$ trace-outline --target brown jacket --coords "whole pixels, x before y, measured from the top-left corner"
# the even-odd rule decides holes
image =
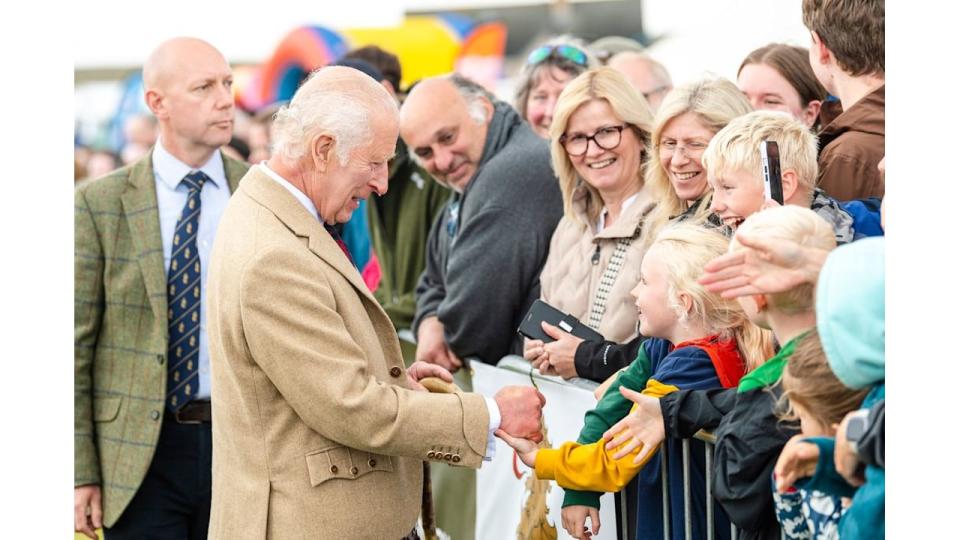
[[[832,197],[840,201],[871,197],[884,197],[884,184],[877,167],[885,152],[885,84],[877,89],[863,97],[822,129],[819,135],[820,151],[818,161],[819,172],[817,185]]]
[[[638,194],[636,200],[623,212],[615,223],[597,234],[595,224],[591,223],[585,212],[586,191],[578,188],[574,194],[574,210],[583,222],[565,215],[558,225],[551,240],[549,255],[541,274],[541,298],[549,304],[577,318],[584,324],[588,324],[592,305],[599,288],[601,278],[616,248],[619,239],[632,237],[653,203],[649,191],[645,189]],[[637,311],[630,292],[639,281],[640,262],[645,251],[645,243],[641,234],[627,247],[621,268],[609,291],[606,306],[597,329],[608,341],[625,342],[636,336]],[[599,245],[599,259],[595,257]]]
[[[255,165],[244,178],[224,213],[212,253],[208,283],[213,415],[213,492],[209,533],[213,539],[401,538],[413,529],[420,509],[423,460],[437,458],[462,466],[479,467],[486,448],[489,417],[482,395],[429,394],[408,390],[398,339],[392,323],[365,286],[362,278],[324,228],[289,192]]]

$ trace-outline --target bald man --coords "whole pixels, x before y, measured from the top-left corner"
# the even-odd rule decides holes
[[[663,65],[645,54],[632,51],[626,51],[615,54],[606,65],[622,73],[633,86],[645,97],[651,108],[655,113],[666,94],[673,88],[669,73]]]
[[[75,529],[91,538],[102,525],[105,538],[206,538],[211,498],[211,414],[204,282],[211,248],[221,213],[248,166],[222,155],[219,149],[231,139],[234,115],[231,70],[223,55],[208,43],[194,38],[177,38],[162,43],[143,64],[146,103],[158,121],[160,137],[150,152],[137,162],[82,185],[75,192]]]
[[[537,136],[510,105],[494,99],[485,89],[458,74],[424,80],[413,89],[401,108],[400,134],[415,157],[432,176],[455,191],[455,195],[431,230],[427,249],[427,267],[417,287],[417,308],[413,326],[417,341],[416,359],[439,365],[453,371],[461,367],[463,358],[476,357],[494,366],[504,355],[522,353],[522,344],[516,329],[532,302],[540,296],[539,274],[546,258],[551,236],[563,213],[562,196],[550,162],[549,143]]]

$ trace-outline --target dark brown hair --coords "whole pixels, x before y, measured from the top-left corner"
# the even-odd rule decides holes
[[[808,29],[817,33],[820,39],[835,57],[840,68],[853,77],[865,75],[885,74],[885,8],[883,0],[802,0],[803,23]]]
[[[402,78],[402,72],[401,65],[397,56],[374,45],[369,45],[364,47],[353,49],[344,55],[344,59],[357,59],[365,61],[380,71],[386,81],[391,83],[395,92],[400,93],[400,82]]]
[[[769,66],[778,72],[797,92],[801,99],[801,104],[804,108],[812,101],[822,101],[827,98],[828,92],[818,80],[811,67],[807,49],[800,47],[776,43],[772,43],[755,50],[748,54],[739,67],[737,75],[748,65],[761,64]]]

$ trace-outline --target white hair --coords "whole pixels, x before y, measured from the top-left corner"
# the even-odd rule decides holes
[[[364,141],[369,141],[372,135],[371,117],[374,110],[380,108],[397,114],[397,103],[382,86],[366,75],[352,68],[340,66],[332,66],[315,70],[296,92],[289,104],[279,109],[274,120],[274,152],[291,161],[300,159],[307,151],[307,146],[312,139],[323,132],[335,140],[334,150],[341,165],[346,164],[351,152]]]

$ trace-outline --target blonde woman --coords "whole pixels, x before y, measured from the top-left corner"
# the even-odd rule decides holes
[[[672,220],[706,223],[710,216],[710,188],[700,158],[712,137],[730,121],[752,111],[749,102],[733,83],[724,79],[707,79],[677,87],[665,97],[657,113],[652,131],[653,147],[645,178],[645,192],[657,204],[645,219],[642,241],[635,249],[641,254],[663,226]],[[587,342],[558,330],[550,330],[558,341],[545,345],[533,341],[525,351],[525,357],[558,366],[557,372],[566,377],[573,371],[565,366],[575,366],[575,375],[595,380],[605,380],[636,357],[642,337],[621,345],[622,341],[601,331],[609,342]],[[553,245],[547,264],[554,255]]]
[[[650,155],[650,135],[653,117],[646,101],[620,73],[610,68],[603,67],[586,71],[571,82],[560,95],[550,132],[552,163],[559,180],[564,203],[564,215],[553,235],[547,260],[541,274],[541,299],[577,318],[612,341],[625,342],[636,336],[636,312],[628,292],[637,284],[643,254],[641,236],[644,220],[655,204],[644,183],[644,167]],[[556,363],[544,351],[542,340],[531,340],[525,344],[524,355],[544,372],[557,373],[566,378],[581,375],[569,356]],[[548,333],[561,331],[550,326]]]

